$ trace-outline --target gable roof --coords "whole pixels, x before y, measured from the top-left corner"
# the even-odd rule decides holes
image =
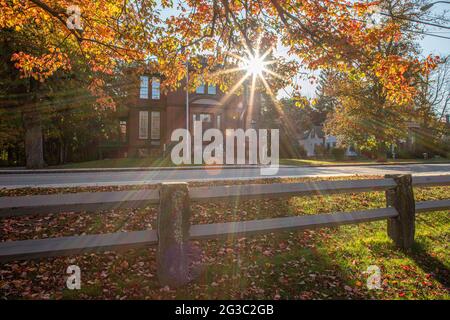
[[[301,140],[305,140],[309,138],[311,135],[313,138],[317,138],[315,137],[322,139],[325,137],[322,126],[313,126],[311,129],[306,131],[302,134],[300,138]]]

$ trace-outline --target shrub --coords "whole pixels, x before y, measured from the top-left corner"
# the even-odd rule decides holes
[[[292,158],[297,159],[302,158],[306,158],[307,154],[307,153],[304,147],[300,144],[298,140],[287,135],[282,132],[280,136],[280,157],[283,158]]]
[[[316,144],[314,148],[314,152],[317,158],[325,158],[328,153],[328,151],[325,146],[324,146],[320,144]]]
[[[301,159],[307,157],[307,153],[304,147],[298,143],[294,143],[290,145],[286,143],[285,144],[281,143],[280,150],[280,157],[283,158]]]
[[[307,156],[307,152],[303,145],[298,144],[297,147],[297,153],[300,158],[306,158]]]
[[[397,158],[402,159],[410,159],[414,157],[412,153],[407,150],[400,149],[397,153]]]
[[[331,151],[331,153],[334,159],[337,160],[341,160],[345,159],[345,151],[347,151],[343,148],[332,148]]]

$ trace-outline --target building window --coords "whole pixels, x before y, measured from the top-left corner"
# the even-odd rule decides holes
[[[221,130],[221,115],[217,115],[216,118],[216,128],[220,130]]]
[[[197,122],[201,122],[202,128],[202,132],[204,132],[209,129],[212,128],[212,115],[207,113],[196,113],[198,114],[193,114],[193,119],[192,128],[194,128],[194,124],[197,120]]]
[[[153,77],[152,80],[152,99],[155,100],[159,100],[160,98],[160,79],[155,77]]]
[[[199,113],[201,114],[193,114],[193,121],[196,121],[209,122],[207,123],[211,122],[211,114],[203,113]]]
[[[140,111],[139,114],[139,139],[148,139],[148,111]]]
[[[151,114],[151,139],[154,140],[159,140],[160,138],[160,112],[156,111],[152,111]]]
[[[211,115],[209,114],[200,114],[200,121],[205,122],[211,122]]]
[[[143,99],[148,99],[148,93],[149,89],[148,86],[149,78],[146,76],[141,76],[140,79],[140,98]]]
[[[196,93],[199,94],[204,94],[205,92],[205,85],[206,84],[202,83],[196,88]]]
[[[127,121],[125,120],[120,120],[119,124],[120,136],[120,141],[122,142],[126,142],[127,140]]]
[[[209,84],[208,87],[208,94],[213,95],[217,94],[216,93],[216,85],[214,84]]]
[[[205,113],[202,113],[198,114],[193,114],[193,121],[212,122],[211,121],[211,114]]]

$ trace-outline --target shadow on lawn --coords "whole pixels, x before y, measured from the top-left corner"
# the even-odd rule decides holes
[[[416,242],[412,250],[407,254],[410,258],[414,260],[417,265],[425,272],[432,275],[434,279],[443,285],[446,289],[450,289],[450,270],[438,259],[429,254],[426,248],[423,244]]]
[[[372,299],[375,295],[366,289],[365,285],[356,286],[356,281],[365,284],[366,276],[362,270],[359,276],[345,269],[320,247],[326,246],[326,239],[339,229],[318,229],[309,231],[281,232],[250,237],[242,242],[239,236],[230,235],[225,241],[221,240],[208,241],[200,244],[208,261],[213,261],[206,265],[195,284],[179,289],[177,293],[178,298],[192,298],[195,285],[200,285],[202,298],[240,299],[273,299],[276,295],[283,299]],[[228,221],[238,221],[302,215],[307,214],[303,206],[292,202],[296,199],[277,199],[269,202],[263,201],[238,201],[206,207],[193,206],[193,223],[214,223]]]
[[[364,285],[356,286],[356,280],[364,284],[367,278],[362,271],[359,275],[344,268],[333,260],[332,256],[319,249],[322,245],[322,239],[327,237],[328,231],[322,232],[281,232],[274,235],[268,235],[259,239],[259,235],[245,240],[245,245],[236,238],[225,241],[209,241],[209,245],[204,242],[202,246],[208,261],[213,258],[214,262],[206,265],[200,277],[187,287],[180,288],[177,294],[179,298],[192,298],[196,285],[200,286],[202,298],[233,299],[277,299],[277,295],[281,299],[372,299],[376,297],[373,292],[368,291]],[[228,249],[233,253],[217,257],[217,253]],[[289,243],[289,249],[285,246]]]

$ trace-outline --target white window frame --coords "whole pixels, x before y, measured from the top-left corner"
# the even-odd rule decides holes
[[[140,99],[148,99],[149,87],[149,77],[147,76],[141,76],[140,79]]]
[[[211,114],[207,113],[202,113],[199,115],[200,121],[208,123],[210,123],[212,120]]]
[[[212,122],[212,115],[209,113],[194,113],[193,116],[193,121],[199,121],[203,122],[208,123]]]
[[[161,136],[161,126],[160,128],[161,120],[161,115],[159,111],[152,111],[151,114],[151,133],[150,135],[152,140],[160,140]]]
[[[127,140],[128,129],[127,126],[127,120],[119,120],[119,125],[120,139],[122,142],[126,142]]]
[[[217,129],[221,130],[222,120],[222,116],[223,115],[220,114],[216,115],[216,125]]]
[[[152,100],[160,100],[161,93],[160,88],[160,79],[156,77],[154,77],[153,76],[151,85],[152,87],[152,97],[151,95]]]
[[[148,111],[139,111],[139,132],[138,130],[139,139],[142,140],[148,139],[148,123],[149,125],[148,118]]]

